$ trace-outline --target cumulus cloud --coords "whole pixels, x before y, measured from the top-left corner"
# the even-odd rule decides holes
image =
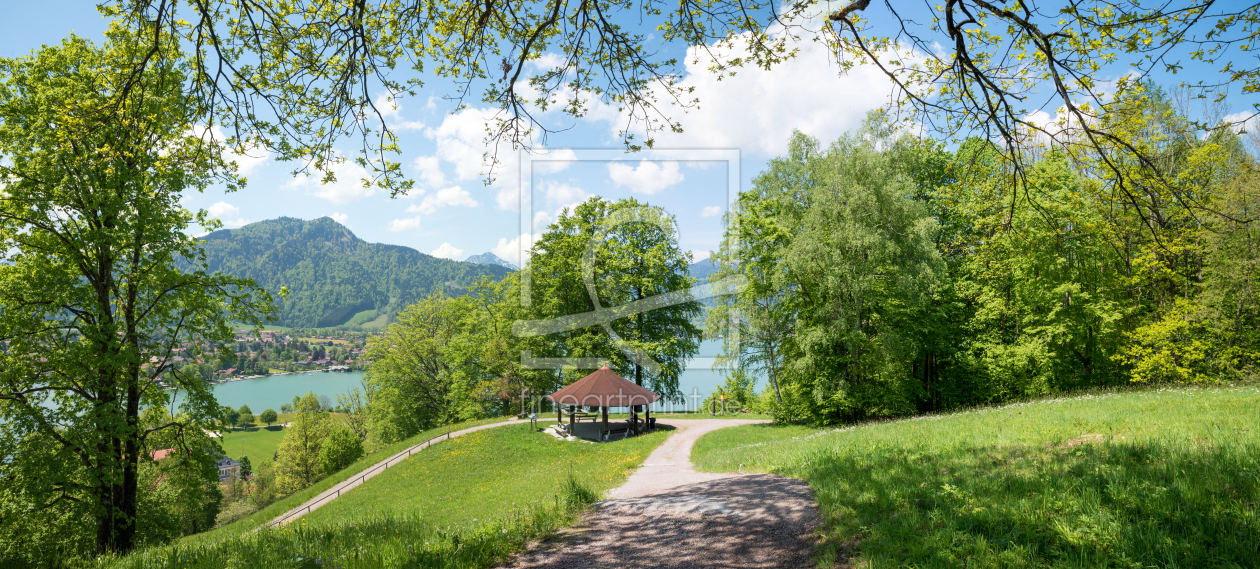
[[[492,252],[501,259],[512,263],[520,267],[524,266],[523,260],[527,260],[529,256],[528,249],[532,248],[538,237],[538,234],[524,233],[512,239],[505,238],[501,238],[496,246],[492,248]]]
[[[628,187],[632,193],[648,195],[653,195],[685,180],[677,161],[667,161],[660,163],[641,159],[638,166],[633,167],[620,162],[612,162],[608,164],[609,176],[617,186]]]
[[[388,231],[403,231],[419,229],[421,225],[421,221],[420,217],[415,217],[411,218],[393,219],[387,228]]]
[[[423,122],[417,121],[410,121],[403,119],[401,115],[402,107],[401,103],[395,98],[391,97],[387,92],[379,96],[374,102],[375,107],[385,121],[386,125],[392,130],[396,131],[423,130],[425,126]]]
[[[719,206],[709,206],[702,209],[700,216],[705,218],[719,216],[722,212],[722,208]]]
[[[223,201],[219,201],[208,207],[207,212],[211,215],[217,218],[238,214],[241,208]]]
[[[444,243],[429,254],[435,257],[440,257],[455,260],[459,260],[463,252],[463,249],[457,248],[448,243]]]
[[[285,187],[304,190],[308,193],[336,204],[342,204],[351,203],[373,195],[377,192],[378,188],[375,184],[364,184],[364,180],[370,178],[368,170],[349,160],[344,160],[339,163],[333,165],[331,169],[336,178],[334,182],[324,183],[321,177],[311,175],[294,177]]]
[[[238,218],[234,220],[226,220],[220,219],[226,229],[227,228],[232,229],[241,227],[249,223],[249,220],[242,218]]]
[[[475,207],[479,205],[472,197],[470,193],[457,186],[452,186],[438,191],[431,195],[426,196],[420,204],[413,204],[406,209],[406,213],[415,213],[430,214],[443,207],[456,206]]]
[[[784,153],[792,130],[799,130],[828,142],[861,124],[867,112],[887,105],[894,93],[891,82],[873,65],[857,65],[841,77],[824,42],[805,41],[793,42],[789,47],[799,50],[796,57],[775,66],[769,71],[751,65],[741,68],[735,76],[720,77],[708,70],[715,63],[709,52],[722,53],[716,46],[689,48],[681,81],[678,86],[683,90],[695,88],[686,98],[699,98],[698,108],[685,109],[670,104],[661,109],[680,122],[685,132],[658,131],[653,133],[658,148],[736,148],[760,156],[774,156]],[[624,126],[628,117],[623,113],[609,123],[614,135]],[[746,50],[738,49],[727,54],[737,57],[748,57]],[[658,101],[666,101],[670,97],[658,92]]]
[[[441,169],[439,157],[435,156],[420,156],[413,161],[413,165],[416,169],[418,173],[417,177],[424,186],[431,188],[439,187],[446,184],[446,179]]]
[[[247,175],[266,163],[270,158],[270,153],[257,145],[248,145],[243,148],[224,151],[222,157],[227,162],[236,162],[238,174]],[[208,133],[204,126],[197,125],[189,128],[188,135],[200,138],[205,138],[223,144],[227,137],[219,126],[211,127]]]
[[[570,148],[550,149],[544,148],[536,150],[532,156],[531,162],[534,173],[549,174],[560,172],[568,168],[577,158],[576,153]]]
[[[567,183],[560,183],[552,181],[544,181],[538,186],[535,196],[535,206],[537,210],[534,215],[532,225],[535,231],[544,229],[559,216],[560,212],[566,208],[572,210],[588,198],[590,194],[581,188]]]
[[[348,221],[348,215],[341,213],[333,213],[328,216],[338,223],[344,226],[348,226],[347,219]]]
[[[493,141],[487,141],[487,127],[495,122],[498,111],[494,109],[468,108],[446,117],[438,127],[426,129],[426,135],[435,141],[435,155],[416,159],[414,164],[422,181],[429,187],[435,187],[451,180],[463,182],[492,175],[494,179],[490,185],[497,207],[503,210],[518,211],[520,202],[520,181],[521,161],[519,152],[505,143],[496,145]],[[531,160],[533,171],[552,175],[567,168],[577,159],[576,153],[570,148],[552,149],[540,146],[531,149]]]

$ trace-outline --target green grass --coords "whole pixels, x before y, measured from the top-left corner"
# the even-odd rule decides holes
[[[98,567],[116,569],[341,567],[346,569],[404,567],[487,568],[572,520],[608,488],[619,485],[668,434],[666,429],[644,436],[602,445],[558,441],[523,424],[485,430],[447,441],[417,454],[311,514],[283,528],[252,532],[217,532],[164,547],[151,548],[123,558],[99,560]]]
[[[225,432],[221,441],[224,451],[228,456],[238,459],[242,456],[248,456],[254,467],[264,460],[271,460],[278,448],[285,435],[283,428],[276,424],[270,427],[263,427]]]
[[[250,515],[224,527],[183,538],[183,542],[207,542],[222,539],[226,536],[237,535],[249,532],[309,500],[325,490],[374,466],[379,462],[409,447],[446,432],[449,427],[438,427],[421,433],[406,440],[373,451],[343,470],[323,479],[306,489],[284,498]],[[457,430],[474,426],[505,421],[505,417],[463,422],[450,426],[449,430]]]
[[[837,429],[755,425],[719,430],[702,437],[693,448],[692,459],[700,470],[770,472],[804,479],[812,486],[824,520],[819,564],[841,563],[858,566],[971,567],[1208,567],[1254,567],[1260,550],[1260,390],[1254,387],[1188,388],[1094,394],[959,413]]]
[[[303,519],[314,524],[379,515],[419,514],[438,526],[469,527],[530,503],[554,490],[559,482],[572,475],[585,486],[599,494],[625,481],[626,472],[639,464],[667,435],[664,428],[653,434],[607,444],[590,444],[559,441],[549,435],[532,431],[528,423],[475,432],[435,446],[384,472],[329,504],[310,513]]]

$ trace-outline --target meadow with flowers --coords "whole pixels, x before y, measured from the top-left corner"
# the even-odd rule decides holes
[[[699,439],[691,458],[700,470],[772,472],[809,481],[825,522],[821,533],[820,562],[871,566],[968,567],[1209,567],[1253,567],[1260,553],[1260,387],[1246,386],[1108,391],[831,429],[796,425],[754,425],[718,430]]]

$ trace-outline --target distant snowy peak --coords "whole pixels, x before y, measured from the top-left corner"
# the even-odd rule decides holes
[[[468,257],[464,262],[488,265],[496,265],[508,268],[514,270],[519,270],[519,267],[511,263],[500,258],[491,252],[487,252],[482,254]]]

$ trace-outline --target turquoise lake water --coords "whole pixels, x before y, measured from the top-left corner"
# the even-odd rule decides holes
[[[292,402],[293,397],[304,395],[308,392],[327,396],[335,401],[335,394],[347,392],[360,386],[365,372],[305,372],[297,374],[272,376],[262,378],[236,381],[212,386],[219,404],[237,408],[246,404],[257,414],[268,408],[278,410],[281,405]],[[680,378],[680,389],[688,400],[687,407],[692,408],[724,381],[724,374],[711,370],[712,359],[720,348],[720,341],[707,341],[702,343],[696,358],[692,360]],[[757,390],[764,388],[764,381],[759,380]]]

